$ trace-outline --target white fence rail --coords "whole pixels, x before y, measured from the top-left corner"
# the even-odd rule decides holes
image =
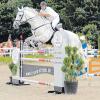
[[[7,55],[11,57],[12,55],[13,48],[0,48],[0,56],[6,56]]]
[[[12,52],[14,48],[0,48],[0,56],[6,56],[7,55],[11,57],[12,56]],[[86,57],[92,57],[98,55],[98,49],[94,49],[90,50],[89,49],[85,51],[84,49],[84,53],[88,56]],[[28,54],[28,50],[26,53]],[[36,52],[31,51],[34,53]],[[30,52],[30,51],[29,50],[29,52]]]

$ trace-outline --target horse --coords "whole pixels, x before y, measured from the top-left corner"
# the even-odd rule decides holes
[[[52,46],[55,47],[56,43],[59,42],[59,44],[62,48],[66,48],[64,47],[68,45],[71,46],[75,46],[79,49],[82,50],[82,45],[80,40],[77,34],[74,33],[70,31],[66,30],[62,28],[58,28],[60,29],[58,31],[54,31],[51,25],[51,22],[49,21],[44,17],[39,16],[39,12],[35,9],[28,7],[21,7],[23,8],[18,8],[18,12],[16,16],[15,21],[13,23],[13,27],[16,29],[18,29],[21,24],[26,23],[26,22],[30,24],[31,28],[32,36],[27,38],[25,41],[27,44],[31,44],[34,48],[35,47],[35,43],[42,44],[48,43],[48,41],[51,41]]]

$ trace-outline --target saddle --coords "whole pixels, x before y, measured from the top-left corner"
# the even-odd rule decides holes
[[[52,44],[51,41],[53,37],[55,32],[57,31],[61,31],[59,30],[62,29],[62,23],[58,23],[55,29],[54,30],[52,26],[52,28],[54,31],[53,35],[51,37],[46,43],[46,44],[50,44],[51,45]]]

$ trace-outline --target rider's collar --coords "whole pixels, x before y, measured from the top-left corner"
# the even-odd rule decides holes
[[[47,7],[44,8],[46,9],[42,9],[42,10],[46,10]]]

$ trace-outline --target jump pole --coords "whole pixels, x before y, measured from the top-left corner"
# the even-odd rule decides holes
[[[13,77],[13,79],[15,79],[26,82],[37,84],[50,86],[54,86],[54,84],[52,83],[44,82],[42,81],[30,80],[24,78],[18,77]]]
[[[23,56],[22,52],[21,54],[20,52],[20,58],[19,56],[20,64],[19,62],[20,67],[19,65],[19,72],[20,70],[19,75],[21,78],[22,76],[22,69],[23,61],[21,60]],[[23,33],[21,33],[20,38],[20,51],[24,50],[23,49]]]
[[[34,53],[43,54],[45,53],[45,50],[25,50],[23,51],[23,50],[19,52],[25,54],[30,54]]]

